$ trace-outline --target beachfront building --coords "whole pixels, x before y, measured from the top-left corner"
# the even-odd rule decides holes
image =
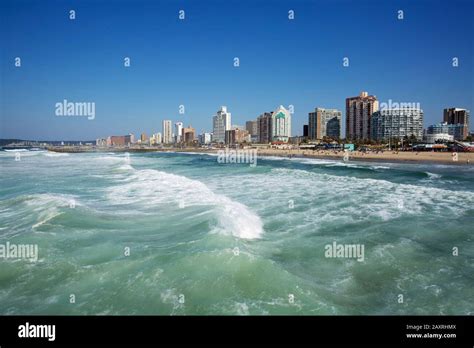
[[[129,135],[119,136],[111,136],[107,138],[107,145],[110,146],[130,146],[133,142],[133,134],[127,134]]]
[[[162,126],[163,136],[163,144],[171,144],[173,140],[172,133],[172,121],[170,120],[163,120]]]
[[[457,133],[452,135],[454,135],[454,140],[458,140],[463,141],[469,134],[469,123],[470,111],[465,109],[457,108],[445,108],[443,115],[443,122],[449,125],[456,125]]]
[[[309,139],[314,140],[322,140],[325,136],[333,139],[339,139],[340,135],[342,112],[336,109],[315,108],[315,111],[309,113],[308,126],[308,135]]]
[[[420,140],[422,139],[423,131],[423,111],[418,108],[407,107],[405,108],[384,109],[374,113],[371,118],[371,139],[377,141],[386,141],[391,138],[397,138],[402,139],[406,137],[415,137]]]
[[[250,137],[249,132],[245,129],[239,129],[238,127],[234,127],[236,128],[226,131],[225,144],[228,145],[240,144],[246,142],[250,142]]]
[[[247,121],[246,124],[246,129],[250,135],[251,136],[257,136],[258,134],[258,132],[257,121],[251,120],[253,121]]]
[[[256,119],[255,121],[247,121],[246,124],[246,129],[249,134],[250,138],[250,141],[253,143],[258,142],[258,127]]]
[[[427,142],[433,143],[438,140],[449,141],[458,140],[462,140],[464,135],[464,130],[465,124],[448,124],[447,122],[443,122],[438,124],[430,125],[425,131],[424,137]]]
[[[202,145],[206,145],[211,143],[212,139],[212,135],[211,133],[203,132],[203,133],[199,135],[199,143]]]
[[[155,134],[155,143],[157,144],[161,144],[162,142],[162,134],[159,132]]]
[[[272,114],[272,141],[287,142],[291,136],[291,115],[289,111],[285,109],[281,104]]]
[[[183,123],[181,122],[176,122],[175,125],[175,135],[176,133],[175,139],[175,143],[179,143],[183,140],[181,139],[182,135]]]
[[[219,143],[225,143],[225,132],[231,129],[231,113],[227,111],[227,106],[222,106],[217,112],[215,116],[213,116],[213,141]]]
[[[103,147],[107,146],[107,139],[105,138],[98,138],[100,139],[96,139],[96,146],[99,147]]]
[[[262,114],[257,118],[258,140],[258,142],[263,144],[267,144],[271,142],[272,140],[272,116],[273,112],[266,112]]]
[[[195,138],[195,129],[190,125],[187,127],[182,128],[182,142],[183,142],[187,145],[193,145]]]
[[[371,117],[374,112],[378,111],[379,107],[379,104],[376,96],[370,95],[366,92],[361,92],[359,96],[346,98],[346,139],[351,140],[366,140],[370,138],[371,132]]]

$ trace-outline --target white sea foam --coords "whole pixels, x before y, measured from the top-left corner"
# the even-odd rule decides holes
[[[463,214],[474,205],[474,196],[471,191],[453,190],[420,185],[404,184],[378,179],[353,177],[318,173],[301,169],[275,168],[264,175],[239,175],[235,177],[211,178],[210,188],[220,187],[231,192],[237,192],[237,200],[240,194],[257,209],[258,215],[266,217],[271,210],[271,222],[278,225],[281,231],[292,230],[285,239],[299,233],[315,233],[321,228],[325,228],[366,221],[388,221],[404,216],[437,216],[451,219]],[[279,199],[266,199],[266,205],[258,204],[268,196],[268,192]],[[240,186],[251,181],[251,185],[245,184],[245,192],[241,191]],[[294,201],[294,209],[287,208],[290,201]]]
[[[191,206],[211,206],[217,217],[218,225],[215,232],[222,233],[230,233],[234,236],[246,239],[252,239],[259,238],[263,232],[263,224],[260,218],[246,206],[223,195],[214,193],[204,183],[181,176],[151,169],[133,170],[126,178],[122,178],[119,184],[108,189],[108,199],[117,204],[141,204],[142,208],[154,207],[158,204],[173,205],[178,209],[180,202],[184,207]]]
[[[44,156],[49,157],[66,157],[71,155],[68,153],[49,152],[43,152]]]
[[[432,180],[441,178],[441,176],[442,175],[429,172],[426,172],[426,175],[427,173],[429,179]]]
[[[36,217],[37,222],[32,225],[32,229],[35,229],[48,222],[56,217],[64,213],[59,210],[62,208],[68,208],[73,200],[75,207],[79,205],[73,196],[66,195],[52,194],[37,194],[28,196],[25,202],[26,206],[27,205],[29,213],[34,212],[37,214]]]

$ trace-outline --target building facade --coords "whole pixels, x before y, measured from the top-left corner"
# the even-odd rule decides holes
[[[290,112],[281,105],[272,113],[272,141],[277,141],[288,142],[291,135],[291,116]]]
[[[172,121],[170,120],[163,120],[162,130],[163,134],[163,144],[170,144],[173,142],[172,131]]]
[[[195,129],[190,125],[187,127],[182,128],[182,133],[181,138],[182,136],[182,142],[183,142],[187,145],[193,145],[195,138]]]
[[[461,133],[456,135],[454,139],[457,140],[464,140],[469,134],[469,125],[470,111],[465,109],[457,108],[445,108],[443,115],[443,122],[449,125],[457,125],[461,129]]]
[[[133,142],[133,135],[131,134],[127,135],[121,136],[112,136],[108,137],[107,141],[107,145],[110,146],[130,146]]]
[[[371,117],[374,112],[378,111],[379,107],[379,104],[376,96],[370,95],[366,92],[361,92],[359,96],[346,98],[346,139],[351,140],[366,140],[370,138],[371,134]]]
[[[465,129],[465,124],[449,124],[445,122],[437,124],[431,125],[426,129],[425,133],[425,137],[429,138],[429,139],[433,138],[434,139],[438,138],[442,139],[451,140],[449,141],[457,140],[459,141],[464,139]]]
[[[231,113],[227,111],[227,106],[222,106],[217,112],[215,116],[213,116],[213,141],[219,143],[225,143],[225,132],[231,129]]]
[[[162,142],[162,134],[159,132],[155,134],[155,143],[157,144],[161,144]]]
[[[270,143],[272,140],[272,116],[273,112],[265,112],[257,118],[258,141],[259,143],[266,144]]]
[[[315,111],[309,113],[308,128],[308,135],[309,139],[316,140],[320,140],[325,137],[329,137],[333,139],[339,139],[340,135],[342,112],[336,109],[315,108]]]
[[[199,143],[202,145],[206,145],[211,143],[212,139],[212,134],[210,133],[205,132],[199,135]]]
[[[257,121],[247,121],[246,124],[246,129],[250,135],[251,136],[257,136],[258,134],[258,130]]]
[[[239,144],[246,142],[250,142],[250,138],[248,130],[236,128],[231,130],[226,131],[226,137],[225,141],[226,145],[230,145]]]
[[[176,135],[175,139],[175,143],[180,143],[182,140],[182,135],[183,123],[181,122],[176,122],[175,125],[175,135]]]
[[[371,118],[371,135],[370,139],[377,141],[386,141],[392,138],[397,138],[401,139],[407,137],[415,137],[419,140],[421,140],[423,135],[423,112],[421,109],[413,108],[399,108],[397,109],[386,109],[375,112]]]
[[[303,137],[308,137],[309,131],[309,125],[305,125],[307,124],[303,125]]]

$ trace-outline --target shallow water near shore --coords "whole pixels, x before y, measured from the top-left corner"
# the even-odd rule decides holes
[[[326,159],[259,157],[256,168],[243,164],[218,164],[215,155],[175,153],[55,153],[37,151],[22,153],[20,162],[12,152],[0,152],[0,243],[38,244],[39,258],[36,263],[25,260],[0,260],[0,314],[229,314],[234,315],[297,314],[474,314],[474,252],[472,228],[474,224],[474,167],[436,164],[346,162]],[[365,260],[325,257],[325,246],[333,243],[365,245]],[[453,256],[453,247],[459,248],[459,256]],[[70,294],[75,294],[75,303],[70,303]],[[405,301],[399,303],[400,293]]]

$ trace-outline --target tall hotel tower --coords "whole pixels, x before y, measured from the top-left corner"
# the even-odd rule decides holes
[[[462,140],[466,138],[469,134],[469,117],[470,113],[469,110],[458,108],[446,108],[444,110],[443,121],[449,125],[457,125],[462,128],[460,134],[456,140]]]
[[[176,143],[180,143],[183,140],[182,137],[183,123],[181,122],[176,122],[175,125]]]
[[[309,138],[314,140],[317,139],[319,140],[325,137],[329,137],[333,139],[340,139],[340,128],[341,124],[342,112],[336,109],[332,109],[316,108],[314,112],[310,112],[308,122],[309,127],[308,130],[308,134]]]
[[[359,96],[346,98],[346,139],[357,140],[369,139],[371,134],[370,125],[371,117],[374,112],[378,111],[379,105],[376,96],[371,95],[369,96],[367,92],[361,92]]]
[[[291,135],[291,115],[289,111],[285,109],[281,104],[272,114],[272,141],[279,141],[288,142]]]
[[[172,121],[170,120],[163,120],[163,144],[169,144],[173,142],[172,135]]]
[[[213,141],[220,143],[225,143],[225,132],[231,129],[231,113],[227,111],[227,106],[221,106],[220,110],[218,110],[216,115],[213,118]]]

